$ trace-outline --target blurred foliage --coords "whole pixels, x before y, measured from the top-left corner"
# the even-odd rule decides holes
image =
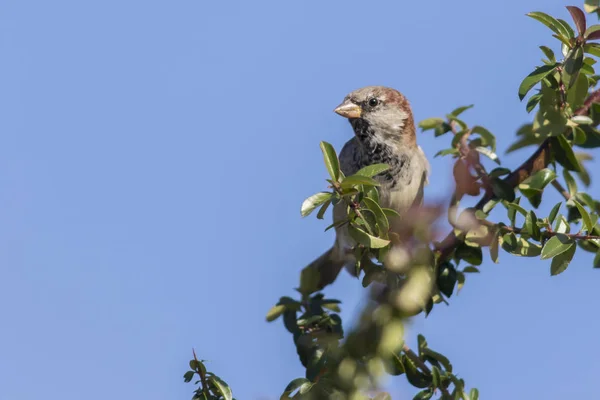
[[[404,321],[421,312],[428,315],[436,304],[446,302],[465,285],[467,274],[477,273],[488,252],[491,262],[499,263],[500,250],[514,256],[550,259],[550,274],[558,275],[567,269],[578,250],[595,254],[593,268],[600,268],[600,201],[579,188],[588,188],[592,177],[584,164],[593,157],[584,150],[600,147],[600,90],[595,89],[599,79],[594,67],[600,54],[600,25],[589,25],[585,13],[600,17],[600,0],[585,0],[584,10],[571,6],[567,7],[573,24],[541,12],[532,12],[527,15],[550,29],[561,50],[558,56],[548,46],[540,46],[544,58],[520,84],[516,92],[533,118],[516,131],[516,141],[508,147],[507,153],[535,145],[537,149],[522,165],[513,170],[502,167],[497,151],[496,136],[483,126],[468,124],[462,117],[473,105],[459,107],[445,116],[426,119],[418,123],[421,129],[450,139],[450,146],[439,151],[435,156],[451,157],[456,185],[447,211],[438,206],[422,207],[406,219],[406,229],[395,237],[390,234],[388,218],[396,215],[395,211],[380,207],[377,176],[389,168],[385,164],[369,165],[350,177],[341,172],[336,152],[330,144],[322,141],[321,149],[328,174],[328,190],[308,197],[301,205],[301,216],[307,216],[315,211],[321,220],[330,206],[341,202],[347,206],[346,216],[325,229],[346,224],[355,243],[356,269],[363,286],[370,289],[371,300],[361,313],[357,325],[344,333],[340,316],[340,300],[327,298],[315,289],[319,278],[311,269],[302,271],[297,298],[282,297],[267,314],[267,321],[281,320],[291,336],[306,375],[293,380],[283,390],[281,399],[392,399],[388,393],[378,391],[385,376],[404,376],[416,390],[415,399],[479,399],[478,389],[467,389],[464,381],[455,374],[452,363],[443,355],[431,349],[423,336],[418,335],[418,349],[412,350],[404,341]],[[232,391],[223,380],[208,371],[195,355],[183,379],[190,383],[198,375],[193,399],[232,399]],[[538,209],[551,186],[563,197],[546,216]],[[442,241],[436,240],[436,222],[445,213],[453,229]],[[507,213],[504,221],[490,221],[490,212],[500,206]],[[479,197],[479,202],[473,207],[459,207],[465,197]]]

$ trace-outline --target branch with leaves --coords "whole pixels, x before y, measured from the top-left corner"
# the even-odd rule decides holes
[[[459,107],[444,117],[428,118],[418,124],[423,131],[432,131],[436,137],[450,137],[450,146],[434,156],[452,157],[455,187],[447,208],[438,206],[422,207],[403,220],[406,230],[399,240],[391,240],[388,219],[398,214],[380,206],[376,175],[387,172],[388,166],[381,164],[366,167],[349,177],[340,172],[336,151],[327,142],[320,143],[328,175],[328,190],[306,198],[301,208],[302,217],[317,211],[317,218],[323,219],[329,207],[341,203],[346,205],[346,216],[325,229],[346,225],[356,244],[354,248],[357,276],[362,276],[362,285],[370,290],[371,299],[361,312],[356,326],[345,333],[340,315],[340,300],[326,298],[320,290],[318,271],[306,269],[301,272],[298,298],[284,297],[267,313],[267,321],[281,320],[291,336],[306,376],[292,380],[283,391],[280,399],[391,399],[390,394],[379,391],[385,376],[405,375],[409,383],[418,389],[414,399],[478,399],[478,389],[468,389],[445,356],[431,349],[423,336],[418,335],[418,348],[411,350],[404,339],[404,322],[421,311],[429,315],[437,303],[448,303],[453,294],[461,290],[469,273],[477,273],[484,260],[483,249],[488,248],[491,261],[498,263],[500,250],[514,256],[550,259],[550,274],[556,275],[566,270],[578,249],[595,254],[593,268],[600,268],[600,202],[579,187],[590,187],[591,177],[585,163],[593,158],[585,150],[600,147],[600,89],[595,89],[600,78],[593,69],[600,54],[600,25],[589,25],[585,13],[600,16],[600,0],[585,0],[584,10],[571,6],[567,7],[574,25],[541,12],[527,14],[550,29],[560,48],[559,58],[550,47],[540,46],[544,59],[521,83],[517,93],[533,119],[519,128],[516,141],[507,149],[508,153],[530,146],[538,148],[514,171],[501,166],[494,134],[480,125],[470,126],[462,117],[472,106]],[[199,376],[195,399],[231,399],[231,390],[194,357],[184,378],[188,382]],[[545,216],[538,207],[549,198],[547,188],[555,189],[562,198]],[[440,241],[437,235],[437,225],[445,210],[452,232]],[[475,198],[475,206],[461,208],[461,203]]]
[[[198,385],[191,400],[234,400],[231,389],[227,383],[218,376],[211,372],[207,371],[205,364],[205,360],[199,360],[196,355],[195,350],[193,350],[193,359],[189,361],[190,370],[184,374],[184,380],[186,383],[192,381],[196,375],[200,378],[194,382]]]

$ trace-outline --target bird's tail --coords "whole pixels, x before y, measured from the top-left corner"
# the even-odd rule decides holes
[[[316,290],[321,290],[326,286],[334,282],[342,268],[351,261],[340,252],[336,246],[333,246],[303,269],[303,273],[308,272],[312,274],[318,272],[318,278],[316,288]]]

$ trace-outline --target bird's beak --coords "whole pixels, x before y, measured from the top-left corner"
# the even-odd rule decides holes
[[[354,103],[349,100],[346,100],[336,108],[333,111],[345,118],[361,118],[361,111],[362,111],[360,106]]]

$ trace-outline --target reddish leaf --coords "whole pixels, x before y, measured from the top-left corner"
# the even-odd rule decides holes
[[[457,199],[461,199],[464,194],[467,194],[473,196],[477,196],[480,192],[480,185],[477,181],[477,177],[472,176],[466,163],[462,160],[458,159],[454,166],[453,172],[456,184],[456,193]]]
[[[596,40],[600,39],[600,30],[590,33],[589,36],[585,39],[590,40]]]
[[[569,6],[565,7],[567,8],[573,19],[577,28],[579,34],[581,37],[584,33],[586,29],[586,18],[584,12],[579,8],[575,6]]]

